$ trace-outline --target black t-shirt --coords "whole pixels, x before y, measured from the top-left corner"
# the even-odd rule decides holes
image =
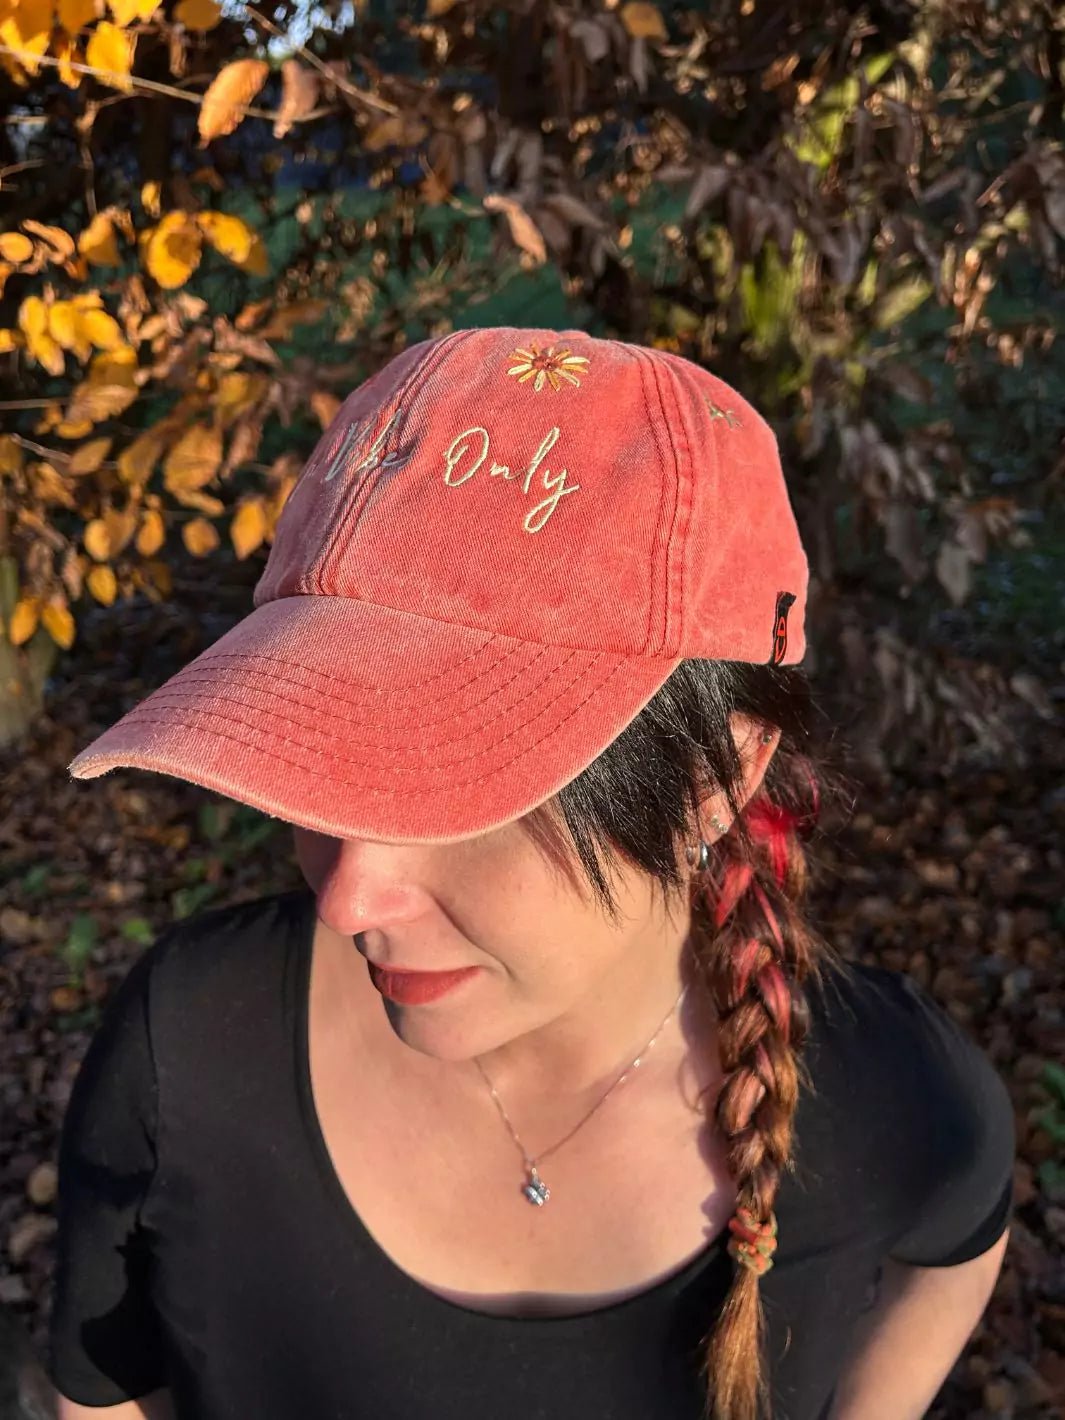
[[[346,1198],[320,1132],[310,1089],[305,1018],[316,899],[302,889],[201,913],[170,928],[137,960],[109,1004],[78,1075],[65,1118],[60,1153],[58,1260],[51,1328],[50,1374],[62,1394],[85,1405],[118,1404],[169,1384],[180,1420],[581,1420],[697,1420],[701,1413],[700,1342],[720,1308],[733,1268],[724,1231],[675,1275],[620,1303],[570,1316],[523,1318],[484,1314],[446,1300],[411,1279],[377,1246]],[[813,1018],[805,1056],[816,1094],[803,1087],[795,1120],[796,1171],[785,1173],[776,1204],[780,1235],[773,1268],[763,1278],[775,1420],[815,1420],[824,1415],[885,1257],[923,1266],[948,1266],[976,1257],[1002,1236],[1012,1208],[1013,1114],[1004,1082],[964,1031],[913,980],[886,969],[852,964],[809,993]],[[455,1199],[456,1227],[476,1200]]]

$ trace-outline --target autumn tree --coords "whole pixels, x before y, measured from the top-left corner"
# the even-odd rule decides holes
[[[1061,139],[1065,24],[1053,0],[841,4],[760,0],[706,5],[463,0],[258,8],[194,0],[0,0],[0,54],[8,120],[0,138],[0,364],[4,377],[0,480],[0,739],[14,739],[33,718],[54,655],[72,646],[81,614],[131,597],[168,598],[174,559],[262,559],[303,458],[347,391],[406,343],[465,323],[567,324],[681,351],[742,387],[776,424],[814,565],[814,663],[843,669],[876,703],[875,740],[887,746],[904,719],[908,734],[979,736],[988,682],[962,663],[949,670],[925,634],[930,609],[963,606],[989,548],[1025,543],[1028,521],[1051,503],[1059,428],[1033,413],[1041,382],[1055,378],[1065,181]]]

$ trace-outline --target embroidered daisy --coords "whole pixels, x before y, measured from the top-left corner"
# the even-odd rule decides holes
[[[506,370],[508,375],[517,376],[519,384],[534,378],[534,391],[541,391],[546,380],[556,392],[561,388],[561,378],[579,387],[580,381],[578,376],[586,372],[589,358],[571,354],[567,347],[556,350],[554,345],[542,351],[535,345],[528,349],[518,348],[512,352],[511,358],[520,362]]]

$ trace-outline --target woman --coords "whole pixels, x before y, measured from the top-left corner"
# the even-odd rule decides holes
[[[682,358],[568,331],[489,329],[459,332],[409,348],[348,398],[292,491],[248,617],[82,752],[70,769],[87,779],[122,764],[180,776],[291,821],[306,889],[208,912],[169,928],[127,974],[86,1057],[64,1121],[51,1369],[63,1417],[176,1415],[183,1420],[435,1420],[752,1419],[902,1420],[922,1415],[982,1314],[1001,1264],[1012,1199],[1013,1130],[1009,1096],[989,1062],[927,994],[896,972],[838,962],[802,918],[803,847],[818,805],[802,659],[807,570],[771,430],[738,393]]]

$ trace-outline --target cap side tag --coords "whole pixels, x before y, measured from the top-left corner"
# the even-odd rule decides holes
[[[796,600],[796,596],[788,592],[778,592],[774,616],[773,647],[769,662],[772,666],[782,664],[786,654],[788,642],[788,633],[787,624],[789,611]]]

